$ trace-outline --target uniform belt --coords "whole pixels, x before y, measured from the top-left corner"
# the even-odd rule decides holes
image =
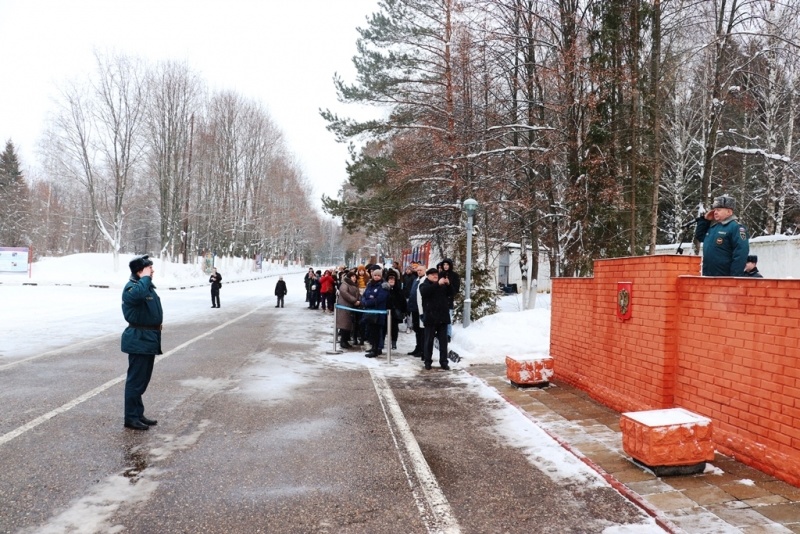
[[[162,325],[145,325],[133,323],[128,323],[129,327],[138,329],[147,330],[161,331],[162,329]]]

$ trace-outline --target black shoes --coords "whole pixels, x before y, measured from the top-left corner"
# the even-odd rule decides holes
[[[443,366],[441,366],[441,369],[447,371],[451,370],[449,369],[451,368],[447,365]]]
[[[392,350],[396,350],[397,348],[396,343],[392,343],[391,346]]]
[[[370,358],[374,358],[382,354],[382,352],[381,350],[373,351],[371,350],[365,354],[365,357]]]
[[[344,349],[349,349],[353,347],[348,341],[342,341],[340,344],[341,348]]]
[[[126,420],[124,423],[124,427],[136,430],[149,430],[149,426],[140,421]]]
[[[408,355],[420,357],[424,354],[423,353],[421,350],[415,350],[407,353]]]
[[[141,422],[148,426],[152,426],[157,425],[157,420],[150,419],[144,416],[140,417],[140,422]]]
[[[432,366],[430,365],[426,365],[424,366],[425,370],[431,370],[432,368]]]

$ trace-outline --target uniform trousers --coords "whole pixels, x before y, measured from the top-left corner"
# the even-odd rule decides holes
[[[129,364],[125,386],[125,394],[124,392],[125,404],[124,409],[126,421],[139,421],[144,414],[144,405],[142,401],[142,396],[145,392],[149,384],[154,366],[155,355],[135,354],[129,354],[128,358]]]

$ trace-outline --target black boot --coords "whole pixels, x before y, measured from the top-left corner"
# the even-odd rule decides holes
[[[352,345],[346,340],[342,340],[344,341],[341,341],[340,345],[342,349],[348,349],[352,348]]]

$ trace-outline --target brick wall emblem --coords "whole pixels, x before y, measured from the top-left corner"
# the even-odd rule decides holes
[[[627,320],[631,318],[631,306],[632,286],[632,282],[618,282],[617,293],[617,317],[622,320]]]

